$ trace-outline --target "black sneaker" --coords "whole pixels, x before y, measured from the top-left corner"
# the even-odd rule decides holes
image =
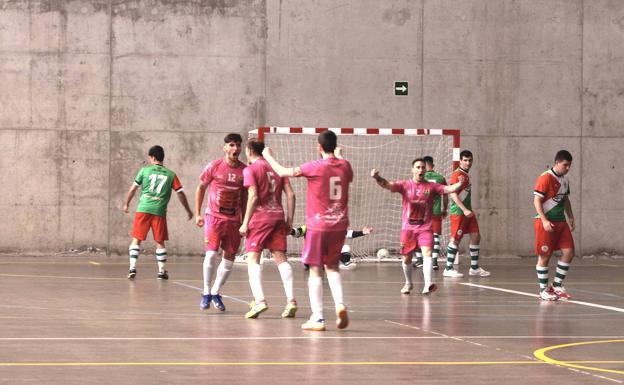
[[[133,279],[135,278],[136,274],[136,269],[129,269],[129,271],[127,277],[127,278],[132,280]]]
[[[157,278],[161,280],[168,280],[169,278],[168,272],[165,270],[166,271],[159,272]]]
[[[413,268],[421,268],[423,266],[423,262],[422,259],[417,259],[413,264]]]
[[[434,264],[432,267],[433,270],[439,270],[439,268],[438,264]]]

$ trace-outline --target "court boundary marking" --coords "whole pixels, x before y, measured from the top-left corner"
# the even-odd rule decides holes
[[[588,366],[576,365],[578,363],[600,363],[598,362],[589,362],[567,361],[561,361],[551,358],[546,355],[546,352],[571,347],[597,344],[612,343],[617,343],[621,342],[624,343],[624,338],[619,340],[611,340],[597,341],[579,342],[550,346],[534,351],[534,356],[538,359],[548,364],[562,366],[567,368],[571,368],[585,370],[619,374],[624,374],[624,371],[618,370],[606,369]]]
[[[532,297],[540,301],[537,294],[507,289],[484,285],[469,283],[461,283],[459,284],[466,286],[479,288],[486,289],[508,293],[515,294]],[[583,301],[571,300],[564,301],[551,301],[554,302],[568,303],[591,307],[614,311],[624,313],[624,308],[620,308],[612,306],[602,305]]]

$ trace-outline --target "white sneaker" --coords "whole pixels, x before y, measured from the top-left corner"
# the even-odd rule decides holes
[[[470,276],[487,277],[491,275],[491,273],[487,271],[480,267],[478,269],[474,269],[470,268],[469,273]]]
[[[426,284],[423,289],[422,292],[422,294],[427,295],[436,291],[437,289],[437,285],[435,284]]]
[[[342,270],[346,270],[348,271],[355,270],[357,266],[357,263],[355,262],[350,262],[347,264],[345,264],[341,262],[339,265],[339,269]]]
[[[413,285],[410,283],[406,283],[401,290],[401,294],[409,294],[413,288]]]
[[[559,299],[559,297],[553,292],[552,288],[549,287],[549,288],[540,292],[539,297],[541,300],[546,301],[555,301]]]
[[[450,269],[450,270],[445,269],[443,273],[444,278],[445,277],[456,278],[462,278],[463,276],[463,274],[459,272],[454,269]]]
[[[567,293],[566,289],[562,286],[554,286],[552,292],[561,300],[567,300],[571,299],[571,296]]]

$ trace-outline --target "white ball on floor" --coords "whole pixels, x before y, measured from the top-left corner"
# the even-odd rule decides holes
[[[389,251],[387,249],[383,248],[377,251],[377,257],[381,259],[382,258],[387,258],[389,255]]]

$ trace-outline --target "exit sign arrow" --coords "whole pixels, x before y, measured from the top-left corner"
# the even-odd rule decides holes
[[[394,85],[395,96],[407,96],[408,94],[408,82],[406,81],[396,81],[395,80]]]

